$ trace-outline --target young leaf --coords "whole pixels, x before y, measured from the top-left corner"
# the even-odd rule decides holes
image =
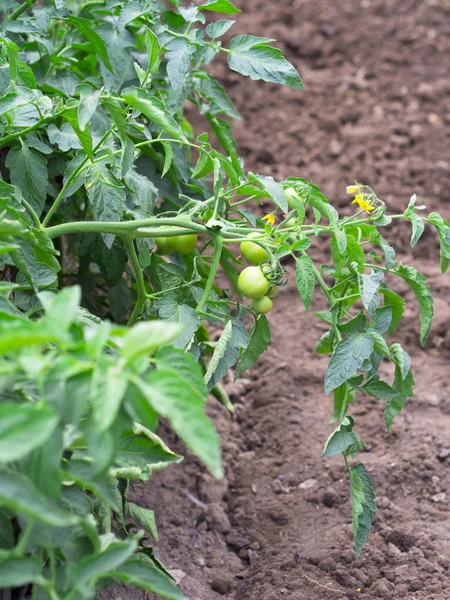
[[[205,10],[219,12],[225,14],[234,14],[242,12],[228,0],[207,0],[207,2],[197,8],[200,10]]]
[[[165,151],[165,159],[164,164],[161,175],[161,178],[163,178],[171,167],[173,159],[173,151],[172,147],[169,142],[163,142],[163,146]]]
[[[391,399],[397,397],[399,393],[385,382],[378,379],[370,378],[361,388],[368,394],[376,398],[387,399]]]
[[[382,334],[386,333],[389,329],[392,321],[392,306],[387,305],[380,308],[376,309],[374,313],[370,322],[370,327],[374,329],[379,333]]]
[[[408,283],[415,295],[419,304],[419,310],[421,318],[420,343],[423,347],[427,340],[431,326],[433,315],[433,299],[425,277],[418,272],[414,267],[405,267],[401,265],[398,265],[395,272]]]
[[[273,179],[273,177],[258,175],[248,172],[248,180],[255,183],[259,183],[264,190],[272,199],[276,205],[284,212],[288,212],[289,208],[287,198],[283,188],[280,184]]]
[[[87,19],[73,16],[67,18],[68,22],[73,24],[80,32],[83,36],[91,42],[94,47],[95,51],[109,70],[112,71],[112,66],[109,57],[107,47],[104,41],[96,31],[92,27],[92,23]]]
[[[144,35],[144,40],[148,56],[149,62],[148,71],[153,74],[158,73],[160,65],[160,55],[161,51],[158,39],[154,32],[147,28]]]
[[[98,106],[100,99],[101,92],[98,89],[87,94],[80,93],[80,103],[78,107],[78,123],[81,130],[84,131],[87,125],[91,119],[95,112]]]
[[[393,362],[398,366],[403,379],[405,379],[410,371],[411,363],[411,359],[409,355],[402,347],[399,343],[394,343],[389,348]]]
[[[124,92],[123,97],[124,101],[141,112],[149,119],[170,135],[179,140],[185,140],[185,137],[178,125],[165,106],[162,101],[154,97],[148,96],[143,90],[133,89],[129,89]]]
[[[206,32],[210,38],[214,39],[220,37],[226,33],[232,26],[236,22],[233,20],[219,20],[209,24],[206,28]]]
[[[238,379],[242,374],[254,365],[262,353],[266,351],[270,342],[271,337],[268,322],[266,316],[263,315],[256,319],[253,323],[250,335],[250,340],[248,346],[241,355],[237,366],[234,380]]]
[[[339,425],[328,438],[323,451],[322,456],[327,457],[334,456],[338,454],[352,454],[359,450],[363,449],[364,445],[356,434],[352,431],[354,424],[352,417],[345,417]]]
[[[269,82],[286,85],[296,89],[303,89],[303,85],[300,77],[293,65],[286,60],[282,55],[281,50],[268,45],[268,39],[261,42],[261,38],[257,38],[247,35],[239,35],[232,39],[230,45],[230,52],[228,55],[228,64],[231,69],[254,80],[262,80]]]
[[[373,271],[371,275],[363,274],[358,274],[358,283],[362,301],[366,309],[370,314],[371,305],[373,301],[374,297],[377,292],[379,288],[384,275],[383,271]]]
[[[158,533],[156,525],[155,516],[154,512],[146,508],[141,507],[136,504],[132,502],[127,502],[127,511],[130,517],[137,520],[143,527],[151,533],[156,542],[158,541]]]
[[[189,69],[190,63],[193,55],[196,51],[196,47],[184,39],[176,38],[169,42],[166,55],[167,61],[167,71],[170,83],[175,90],[182,86],[186,74]]]
[[[391,323],[389,328],[389,332],[391,335],[394,334],[400,321],[404,311],[405,301],[401,297],[391,290],[380,286],[379,292],[384,296],[384,300],[385,304],[391,306],[392,314],[392,318]]]
[[[362,463],[359,463],[349,469],[351,489],[353,532],[355,543],[356,556],[358,559],[369,534],[373,519],[373,516],[377,509],[375,502],[375,496],[372,485],[372,481],[366,469]]]
[[[10,170],[10,175],[11,183],[18,186],[21,190],[23,196],[40,217],[44,208],[47,191],[48,178],[47,163],[40,153],[30,149],[24,142],[21,148],[12,148],[9,152],[6,159],[6,165]]]
[[[121,221],[126,197],[124,190],[107,184],[102,179],[97,181],[90,186],[86,185],[89,200],[92,206],[96,220],[102,222],[117,221]],[[114,240],[114,235],[104,235],[105,244],[111,249]]]
[[[449,223],[445,220],[436,212],[431,212],[428,217],[428,221],[435,226],[439,236],[440,244],[441,269],[442,273],[445,273],[450,263],[450,227]]]
[[[395,371],[395,375],[393,384],[393,388],[397,393],[396,397],[386,399],[386,401],[384,414],[386,427],[387,431],[389,431],[393,420],[402,410],[408,397],[413,397],[413,387],[415,383],[411,369],[409,370],[407,376],[403,377],[401,368],[397,366]]]
[[[374,342],[370,335],[363,333],[350,335],[339,342],[336,347],[327,369],[325,380],[325,394],[327,395],[351,377],[356,374],[357,370],[360,369],[364,361],[369,358],[373,350]]]
[[[234,364],[238,356],[241,348],[247,348],[248,344],[248,334],[242,322],[236,319],[230,319],[227,323],[220,339],[216,346],[205,376],[205,381],[210,391],[223,377],[226,373]]]
[[[296,262],[296,282],[298,290],[306,310],[308,310],[311,304],[315,283],[314,262],[306,255],[302,255]]]

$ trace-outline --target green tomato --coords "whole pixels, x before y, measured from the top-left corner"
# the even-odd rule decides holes
[[[271,298],[267,296],[263,296],[262,298],[256,299],[252,301],[252,307],[257,313],[262,314],[266,314],[272,310],[273,306],[273,302]]]
[[[297,208],[297,204],[295,202],[294,198],[302,202],[303,203],[305,202],[304,198],[298,194],[296,190],[292,187],[290,187],[285,190],[285,194],[288,201],[288,204],[291,209],[293,209]]]
[[[160,238],[156,238],[156,241],[158,248],[162,254],[166,254],[170,253],[174,251],[174,249],[173,240],[176,238],[166,237],[158,237]]]
[[[265,249],[259,245],[253,242],[247,241],[243,241],[240,245],[240,249],[241,253],[248,262],[254,265],[258,265],[263,261],[268,259],[268,255]],[[253,232],[248,235],[247,238],[252,238],[261,237],[261,234],[257,232]]]
[[[238,280],[238,286],[241,292],[247,297],[253,299],[258,299],[263,297],[269,289],[269,281],[267,280],[259,266],[251,266],[244,269],[240,274]]]
[[[181,254],[186,254],[192,251],[196,247],[197,241],[197,234],[188,234],[186,235],[176,236],[171,238],[171,242],[173,250]]]

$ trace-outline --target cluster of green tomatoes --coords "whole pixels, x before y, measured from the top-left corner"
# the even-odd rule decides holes
[[[260,314],[265,314],[271,311],[273,306],[273,299],[267,294],[271,285],[264,273],[264,267],[260,265],[269,259],[269,257],[266,250],[261,246],[248,238],[261,238],[260,232],[249,233],[246,241],[241,242],[240,249],[242,256],[252,265],[243,269],[238,278],[238,286],[243,295],[252,300],[252,307],[254,311]]]

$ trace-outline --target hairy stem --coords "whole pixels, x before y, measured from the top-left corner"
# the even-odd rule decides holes
[[[206,283],[203,294],[196,308],[196,312],[201,312],[209,297],[212,289],[219,265],[221,255],[222,251],[223,241],[220,236],[215,235],[213,239],[214,247],[214,251],[210,271]]]
[[[132,265],[136,280],[137,286],[138,296],[136,304],[127,325],[130,326],[135,323],[141,311],[144,304],[147,299],[147,295],[142,271],[136,251],[134,243],[134,237],[129,236],[124,238],[124,242]]]

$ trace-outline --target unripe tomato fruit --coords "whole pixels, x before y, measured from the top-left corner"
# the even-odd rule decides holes
[[[188,235],[177,236],[173,237],[171,243],[173,250],[181,254],[186,254],[192,251],[196,247],[197,241],[197,234],[186,234]]]
[[[173,242],[174,238],[168,237],[158,237],[160,238],[156,238],[156,241],[158,248],[161,252],[161,253],[166,254],[174,251],[174,249]]]
[[[265,260],[267,260],[268,256],[266,250],[257,244],[253,242],[249,241],[243,241],[240,245],[240,249],[241,253],[246,260],[250,263],[254,265],[258,265]],[[253,232],[248,235],[247,238],[254,238],[262,236],[257,232]]]
[[[273,306],[273,302],[271,298],[267,296],[263,296],[262,298],[256,299],[252,301],[252,307],[257,313],[262,314],[266,314],[272,310]]]
[[[269,282],[265,277],[259,266],[251,266],[244,269],[240,274],[238,280],[238,286],[241,292],[247,297],[253,299],[258,299],[263,297],[269,289]]]
[[[288,201],[288,206],[292,209],[298,208],[294,200],[294,198],[304,203],[304,198],[298,194],[296,190],[292,187],[290,187],[285,190],[285,194]]]

